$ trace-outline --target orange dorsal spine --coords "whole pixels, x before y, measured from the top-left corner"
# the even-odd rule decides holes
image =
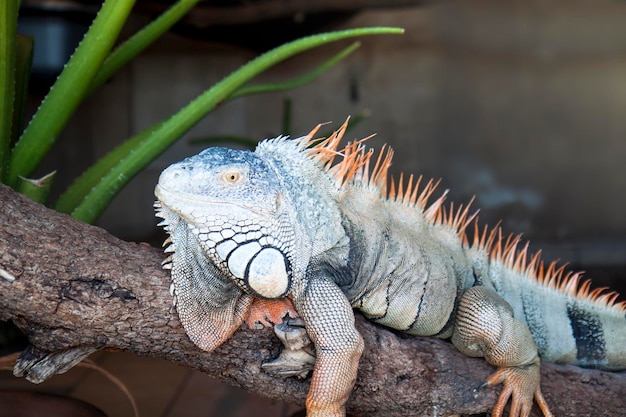
[[[528,242],[520,247],[521,235],[508,235],[504,237],[500,224],[492,228],[485,226],[481,229],[478,223],[477,211],[470,212],[470,207],[474,200],[473,197],[466,206],[461,205],[456,208],[451,203],[447,209],[444,204],[447,192],[443,192],[433,203],[429,201],[441,181],[430,179],[423,187],[421,175],[416,181],[412,174],[405,183],[402,173],[397,181],[390,177],[389,173],[394,153],[389,146],[383,145],[376,158],[373,168],[369,168],[375,153],[373,149],[366,149],[364,142],[370,139],[373,135],[358,141],[349,142],[340,150],[339,145],[348,127],[348,118],[337,131],[325,139],[312,139],[322,125],[318,125],[306,136],[301,139],[309,157],[319,162],[334,180],[339,189],[354,183],[377,189],[381,198],[413,206],[432,224],[448,226],[457,232],[464,245],[470,247],[467,229],[472,222],[474,223],[471,247],[485,250],[489,254],[490,260],[498,262],[520,274],[534,280],[540,284],[564,293],[570,296],[586,300],[626,313],[626,301],[617,303],[618,293],[602,288],[591,289],[591,280],[581,280],[583,272],[566,271],[567,264],[559,264],[558,260],[546,264],[540,257],[540,250],[530,256]],[[340,158],[339,162],[334,163],[336,158]]]

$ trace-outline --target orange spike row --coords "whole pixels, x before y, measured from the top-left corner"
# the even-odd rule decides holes
[[[413,188],[413,192],[411,193],[409,201],[414,205],[417,205],[418,195],[418,190],[419,192],[421,182],[423,177],[419,176]]]
[[[421,175],[416,181],[412,173],[405,184],[403,172],[401,174],[397,182],[392,179],[390,185],[391,190],[387,196],[387,198],[413,206],[417,206],[418,208],[425,209],[429,198],[430,198],[440,182],[440,179],[435,182],[431,179],[421,191],[420,186],[422,179]],[[435,212],[441,208],[441,204],[445,199],[446,191],[440,198],[431,205],[428,209],[433,211],[433,217],[442,216]]]
[[[380,150],[375,164],[370,176],[369,185],[370,185],[380,188],[382,196],[387,196],[387,189],[389,168],[391,166],[394,153],[393,149],[384,144]]]
[[[335,178],[338,186],[343,186],[349,181],[354,179],[358,176],[363,176],[363,170],[367,165],[373,154],[373,149],[366,152],[361,139],[361,141],[349,142],[340,153],[343,159],[337,164],[327,169],[330,174]]]
[[[482,235],[480,238],[480,242],[479,246],[483,249],[489,254],[493,257],[496,250],[495,247],[500,241],[502,237],[502,231],[499,223],[490,230],[486,225],[483,231]]]
[[[515,263],[518,243],[521,241],[521,235],[516,235],[510,234],[507,239],[505,245],[503,255],[505,262],[513,268]]]
[[[486,224],[481,232],[479,228],[478,217],[476,217],[474,223],[474,237],[472,247],[475,247],[483,249],[490,254],[496,236],[499,232],[500,226],[500,222],[494,227],[490,229]]]
[[[614,291],[610,291],[612,292],[605,293],[597,298],[597,300],[608,305],[614,305],[616,301],[620,294]]]
[[[564,263],[559,266],[559,261],[555,260],[550,263],[546,271],[546,274],[543,280],[547,285],[556,289],[563,290],[564,288],[564,282],[565,268],[567,267],[567,263]]]
[[[399,178],[397,188],[397,193],[395,197],[396,202],[397,201],[402,201],[404,196],[404,192],[403,185],[404,183],[403,172],[401,172]]]
[[[419,179],[418,178],[418,182],[415,186],[414,177],[414,176],[415,175],[411,174],[408,179],[407,188],[405,192],[403,202],[407,204],[414,205],[414,201],[412,200],[412,196],[416,194],[414,191],[419,183]]]
[[[495,240],[492,248],[489,254],[492,259],[496,259],[499,261],[504,263],[504,260],[506,252],[506,248],[510,240],[511,236],[508,236],[506,242],[502,236],[502,228],[499,226],[496,235],[497,236]]]
[[[491,259],[496,259],[500,260],[502,257],[502,230],[499,226],[496,230],[496,234],[497,238],[495,239],[492,247],[490,247],[489,254]]]
[[[337,150],[347,128],[349,119],[347,119],[342,126],[329,137],[318,141],[308,150],[310,157],[322,164],[325,170],[329,172],[336,179],[336,183],[341,186],[352,180],[358,180],[365,184],[380,187],[382,196],[386,195],[387,180],[388,172],[393,156],[393,150],[385,144],[379,153],[374,169],[370,172],[369,165],[374,152],[372,149],[366,151],[362,143],[372,138],[374,134],[358,141],[350,142],[342,149]],[[316,140],[311,138],[318,131],[319,126],[305,137],[305,146],[311,146]],[[333,165],[335,157],[342,157],[341,161]]]
[[[365,152],[363,147],[360,142],[355,142],[360,145],[358,146],[355,152],[356,156],[353,163],[349,164],[345,175],[343,181],[340,185],[344,185],[347,182],[354,179],[362,173],[364,168],[374,153],[373,148]]]
[[[447,197],[448,191],[447,189],[439,198],[432,203],[428,207],[423,214],[425,218],[436,224],[442,223],[443,215],[442,205]],[[441,220],[436,220],[439,218]]]
[[[591,291],[590,291],[589,295],[592,297],[600,297],[604,292],[604,291],[608,290],[608,287],[599,287],[601,288],[597,288]],[[607,295],[610,293],[607,293],[603,295]]]
[[[537,273],[538,268],[541,261],[541,257],[542,251],[538,250],[532,257],[528,265],[527,266],[527,270],[530,274],[531,271],[533,275],[536,275]]]
[[[572,295],[577,295],[578,285],[582,276],[582,273],[573,273],[571,270],[566,273],[561,275],[561,289],[564,293]]]
[[[414,175],[410,175],[406,184],[406,189],[404,190],[400,193],[401,197],[401,201],[406,204],[411,204],[410,197],[411,196],[414,179]]]
[[[381,197],[415,206],[423,210],[423,216],[434,224],[444,224],[456,230],[464,245],[469,246],[466,229],[474,221],[474,233],[472,246],[486,251],[492,261],[497,261],[517,272],[535,280],[540,284],[571,296],[599,303],[607,307],[626,313],[626,301],[615,303],[620,294],[613,292],[607,292],[606,288],[591,289],[591,283],[588,279],[581,283],[582,272],[565,271],[567,264],[560,264],[558,260],[546,264],[541,259],[541,250],[529,257],[529,243],[518,249],[521,241],[521,235],[508,235],[505,239],[499,222],[493,229],[486,226],[481,230],[478,223],[478,210],[470,215],[469,210],[474,198],[465,206],[461,205],[457,208],[452,204],[447,208],[443,206],[447,191],[427,207],[428,201],[442,180],[429,180],[420,191],[422,176],[418,177],[416,181],[410,176],[406,185],[402,173],[397,183],[393,178],[389,179],[389,171],[393,157],[393,150],[385,144],[380,150],[372,171],[370,165],[374,151],[370,149],[366,151],[363,142],[372,137],[348,143],[343,149],[339,150],[339,144],[346,132],[348,120],[328,138],[318,141],[312,138],[322,125],[318,125],[304,138],[303,147],[310,147],[308,151],[311,158],[321,163],[325,170],[335,178],[338,186],[343,187],[350,181],[356,181],[379,189]],[[343,159],[333,166],[334,159],[338,156]]]
[[[304,145],[307,146],[312,146],[309,150],[309,156],[323,164],[326,169],[330,168],[336,156],[343,156],[342,151],[337,150],[340,143],[347,129],[349,118],[347,118],[339,129],[333,132],[331,136],[316,143],[316,139],[312,139],[315,134],[323,124],[320,124],[313,129],[310,133],[305,136]]]
[[[423,215],[428,218],[431,217],[435,218],[442,215],[437,213],[441,210],[441,206],[447,195],[446,190],[441,197],[426,208],[428,200],[432,195],[441,180],[435,182],[431,179],[421,191],[418,195],[422,178],[421,175],[415,182],[413,174],[410,176],[405,188],[404,174],[400,172],[400,178],[396,181],[392,175],[388,185],[388,192],[381,194],[389,200],[405,203],[428,211]]]
[[[579,294],[581,294],[585,296],[587,296],[590,294],[591,288],[591,280],[587,279],[580,285],[580,286],[578,290]]]
[[[521,241],[521,235],[509,235],[504,239],[500,225],[490,230],[486,226],[481,232],[476,221],[474,227],[474,235],[473,246],[487,250],[491,260],[495,260],[517,272],[535,280],[542,285],[573,297],[598,303],[610,308],[615,308],[621,312],[626,313],[626,301],[615,303],[619,296],[617,292],[611,291],[607,292],[608,288],[604,287],[591,289],[591,280],[582,281],[583,272],[566,271],[567,263],[562,263],[558,260],[546,263],[540,259],[541,251],[537,251],[528,259],[529,245],[528,241],[520,250],[518,247]]]
[[[374,149],[369,148],[362,157],[364,159],[358,163],[359,167],[354,172],[352,176],[351,180],[363,184],[370,184],[370,174],[369,167],[370,161],[374,153]]]
[[[391,179],[389,183],[389,189],[387,193],[386,191],[386,198],[389,199],[395,199],[396,195],[396,189],[395,182],[393,176],[391,176]]]
[[[500,225],[500,221],[494,228],[490,234],[488,235],[486,243],[486,248],[490,251],[497,237],[502,235],[502,230]]]
[[[384,144],[380,151],[372,170],[369,169],[374,151],[370,149],[366,151],[362,143],[370,139],[373,135],[357,141],[349,142],[343,149],[338,150],[339,144],[345,133],[348,121],[347,119],[343,125],[328,138],[320,141],[308,150],[312,158],[322,163],[325,170],[335,178],[337,186],[343,186],[351,180],[357,180],[366,185],[378,188],[381,196],[416,206],[424,210],[430,197],[431,197],[441,180],[430,180],[420,193],[421,176],[414,184],[414,176],[410,176],[405,190],[404,178],[402,173],[399,181],[389,180],[389,171],[394,155],[393,149]],[[440,209],[445,199],[447,191],[442,196],[428,207],[428,217],[437,218]],[[306,136],[308,143],[315,142],[312,138],[319,127],[317,127]],[[337,155],[343,159],[333,166],[334,159]]]
[[[417,198],[416,202],[416,206],[417,206],[423,209],[425,208],[428,200],[431,196],[440,183],[441,179],[436,180],[435,182],[432,178],[426,185],[420,194]]]
[[[465,235],[465,231],[467,227],[474,219],[477,215],[479,211],[475,211],[471,216],[469,213],[470,207],[474,200],[473,196],[468,203],[464,207],[461,203],[455,213],[453,202],[450,205],[449,214],[447,218],[444,218],[444,224],[448,226],[457,231],[462,238],[466,239]]]
[[[330,122],[325,122],[327,123],[320,123],[311,130],[308,134],[303,137],[304,142],[308,145],[315,141],[314,136],[319,130],[321,127],[329,123]]]
[[[446,206],[441,205],[434,211],[433,211],[431,215],[426,217],[431,220],[433,224],[441,224],[445,222],[447,215],[447,211],[445,207]]]

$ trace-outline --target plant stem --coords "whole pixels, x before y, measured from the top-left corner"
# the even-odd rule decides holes
[[[16,41],[15,70],[15,95],[13,113],[13,122],[11,138],[11,146],[13,146],[22,132],[24,119],[24,110],[27,97],[31,71],[34,47],[34,41],[33,37],[25,35],[17,34]]]

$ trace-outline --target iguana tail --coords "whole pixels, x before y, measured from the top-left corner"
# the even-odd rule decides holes
[[[591,281],[582,279],[582,273],[565,271],[566,266],[553,262],[547,264],[540,259],[540,254],[528,255],[528,243],[520,249],[521,236],[502,237],[501,229],[497,227],[489,231],[476,231],[474,244],[470,250],[474,254],[476,275],[484,281],[484,285],[491,285],[513,308],[515,316],[526,323],[537,345],[539,356],[548,362],[569,364],[607,370],[617,370],[626,369],[626,302],[615,303],[619,295],[601,288],[592,290]]]

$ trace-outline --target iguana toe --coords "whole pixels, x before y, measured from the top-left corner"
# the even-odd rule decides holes
[[[493,386],[503,383],[503,389],[499,396],[492,412],[492,417],[502,417],[506,405],[511,399],[509,417],[529,417],[533,403],[533,399],[536,401],[545,417],[553,417],[543,396],[539,384],[539,367],[536,363],[527,366],[513,367],[506,367],[500,368],[488,378],[483,386]]]

